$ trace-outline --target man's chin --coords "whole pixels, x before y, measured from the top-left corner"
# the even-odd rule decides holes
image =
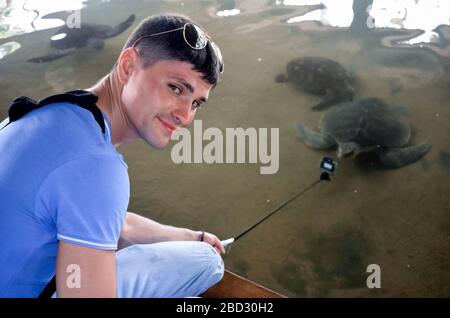
[[[148,144],[155,149],[160,150],[162,150],[168,146],[170,142],[170,139],[164,138],[162,138],[158,140],[149,140],[145,139],[146,143]]]

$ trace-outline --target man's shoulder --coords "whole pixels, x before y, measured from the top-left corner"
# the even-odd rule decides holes
[[[43,107],[32,111],[24,117],[39,118],[39,123],[48,127],[58,127],[59,129],[70,128],[74,129],[81,128],[94,127],[101,133],[100,127],[96,121],[92,113],[88,110],[75,104],[68,102],[59,102],[46,105]]]
[[[61,173],[76,175],[78,170],[88,172],[90,176],[95,176],[106,168],[121,175],[126,175],[128,167],[122,156],[111,143],[108,133],[103,134],[101,128],[90,111],[71,103],[64,102],[51,104],[32,111],[6,127],[9,131],[6,135],[8,140],[3,140],[8,146],[8,154],[17,157],[15,165],[11,160],[11,169],[16,168],[34,175],[37,183],[49,176],[52,172],[57,170]],[[21,139],[20,144],[13,141]],[[72,171],[65,169],[71,167]]]
[[[110,140],[109,129],[104,133],[91,112],[77,105],[65,102],[46,105],[29,113],[27,118],[20,119],[18,123],[23,120],[24,129],[26,127],[28,131],[32,130],[34,135],[29,137],[34,138],[41,144],[46,144],[46,147],[53,148],[61,155],[61,160],[66,161],[91,155],[108,156],[114,158],[126,166],[122,156],[116,151]],[[107,126],[106,120],[103,120]]]
[[[76,204],[84,205],[90,202],[101,202],[105,205],[112,204],[113,206],[116,204],[128,203],[130,189],[130,185],[128,173],[126,165],[118,158],[110,155],[92,153],[75,157],[65,161],[56,166],[49,172],[40,185],[38,193],[38,197],[49,198],[58,201],[63,197],[66,201],[69,194],[76,202]]]
[[[114,154],[99,152],[91,152],[87,153],[82,153],[78,155],[70,156],[65,157],[65,160],[56,165],[53,170],[59,170],[69,174],[84,173],[87,178],[96,178],[98,174],[110,173],[111,174],[119,174],[128,177],[128,167],[121,157]]]

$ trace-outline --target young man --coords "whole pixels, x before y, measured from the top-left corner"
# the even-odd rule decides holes
[[[218,47],[196,24],[181,16],[166,15],[147,18],[130,35],[112,71],[89,90],[54,96],[38,104],[28,99],[16,99],[10,110],[10,122],[0,132],[0,297],[38,297],[56,273],[56,297],[182,297],[199,295],[223,277],[223,262],[219,254],[225,252],[220,240],[211,233],[167,226],[127,211],[129,196],[129,184],[127,166],[114,147],[140,138],[158,150],[169,144],[171,134],[178,128],[187,127],[193,121],[197,108],[208,99],[210,91],[217,83],[223,68],[223,61]],[[28,106],[36,108],[15,122],[12,109],[14,105],[20,111]]]

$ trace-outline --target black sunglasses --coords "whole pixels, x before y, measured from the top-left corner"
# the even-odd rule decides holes
[[[219,62],[219,72],[222,74],[224,70],[224,64],[222,55],[220,50],[218,46],[212,40],[201,28],[196,25],[192,23],[186,23],[181,27],[174,29],[160,32],[148,35],[141,36],[135,40],[131,47],[135,47],[142,39],[172,32],[183,30],[183,37],[185,41],[191,48],[195,50],[199,50],[204,49],[209,41],[214,51]]]

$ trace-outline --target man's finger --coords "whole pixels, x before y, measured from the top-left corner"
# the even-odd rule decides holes
[[[218,238],[217,241],[215,245],[216,246],[218,247],[219,251],[219,253],[224,254],[226,253],[225,249],[222,244],[220,240]]]

